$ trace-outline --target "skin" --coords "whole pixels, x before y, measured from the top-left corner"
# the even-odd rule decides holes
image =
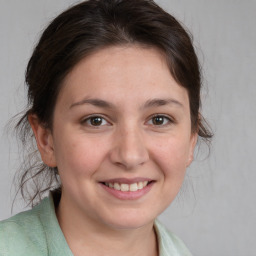
[[[40,153],[44,163],[50,166],[57,166],[62,184],[62,194],[60,203],[57,211],[57,215],[61,228],[74,255],[157,255],[157,244],[153,226],[154,219],[172,202],[180,189],[187,169],[193,159],[193,153],[197,138],[197,133],[191,133],[191,123],[188,94],[185,88],[181,87],[173,78],[160,51],[155,49],[136,46],[118,47],[116,46],[100,50],[87,57],[77,64],[65,79],[63,86],[58,96],[53,118],[53,130],[48,130],[42,126],[35,115],[28,116],[35,135]],[[138,177],[146,178],[154,181],[151,189],[143,196],[135,200],[121,200],[106,192],[100,182],[110,179],[123,178],[132,179]],[[108,106],[99,103],[96,99],[106,102]],[[100,120],[99,125],[95,125],[94,120]],[[96,115],[101,119],[95,119]]]

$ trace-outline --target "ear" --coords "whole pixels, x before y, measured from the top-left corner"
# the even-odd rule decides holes
[[[54,151],[53,143],[53,139],[51,131],[42,125],[36,115],[31,114],[28,116],[28,120],[33,131],[34,135],[36,139],[38,149],[40,153],[42,160],[47,166],[52,167],[56,167],[56,161]]]
[[[193,132],[191,135],[190,142],[189,154],[188,155],[187,167],[189,167],[189,166],[192,162],[194,158],[194,150],[197,142],[198,134],[197,132]]]

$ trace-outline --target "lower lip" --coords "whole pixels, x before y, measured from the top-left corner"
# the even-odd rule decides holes
[[[134,200],[138,199],[142,197],[149,192],[154,184],[154,182],[152,182],[147,185],[147,186],[142,189],[135,191],[126,191],[116,190],[105,185],[101,183],[100,184],[104,190],[111,194],[113,196],[119,199],[124,200]]]

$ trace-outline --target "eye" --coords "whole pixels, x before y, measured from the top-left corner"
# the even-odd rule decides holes
[[[154,116],[147,122],[151,125],[158,126],[162,126],[167,125],[171,123],[173,123],[173,121],[171,120],[172,119],[164,115],[156,115]]]
[[[93,126],[95,127],[100,126],[104,126],[109,124],[103,117],[99,116],[91,116],[87,118],[82,121],[82,123],[87,125],[89,126]]]

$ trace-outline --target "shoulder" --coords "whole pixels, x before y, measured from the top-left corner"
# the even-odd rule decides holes
[[[0,256],[60,256],[73,256],[73,255],[67,243],[59,225],[55,212],[54,197],[54,193],[50,193],[49,197],[42,200],[40,204],[35,207],[31,210],[18,214],[4,221],[0,222]]]
[[[31,210],[20,213],[6,220],[0,222],[0,256],[21,255],[19,256],[39,255],[47,255],[47,246],[44,231],[43,225],[41,219],[41,213],[44,203],[43,201],[42,203]]]
[[[164,225],[157,220],[156,220],[154,225],[156,233],[157,233],[159,248],[159,255],[162,256],[192,256],[192,254],[191,254],[186,246],[183,241],[174,234],[167,229]]]

